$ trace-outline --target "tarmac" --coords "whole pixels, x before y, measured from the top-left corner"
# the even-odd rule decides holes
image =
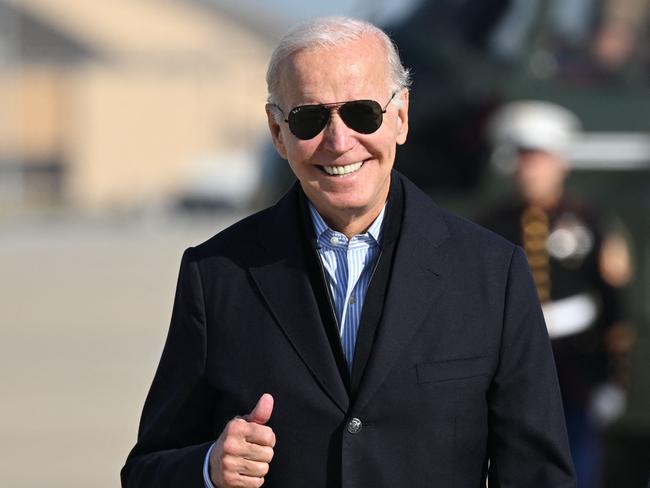
[[[215,215],[198,219],[179,216],[100,219],[61,217],[0,222],[0,486],[15,488],[37,487],[98,488],[120,486],[119,472],[136,438],[140,413],[161,353],[169,323],[180,258],[185,248],[203,241],[236,219],[235,215]]]

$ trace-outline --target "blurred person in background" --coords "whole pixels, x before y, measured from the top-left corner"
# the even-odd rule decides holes
[[[599,470],[601,450],[598,428],[622,414],[624,399],[621,387],[625,386],[625,360],[631,339],[629,328],[624,322],[619,297],[619,290],[630,281],[631,271],[629,252],[624,233],[607,226],[604,218],[594,207],[567,194],[565,184],[569,172],[568,149],[581,124],[575,115],[559,105],[535,100],[509,103],[495,115],[492,125],[493,135],[498,151],[510,153],[515,160],[515,181],[519,196],[515,201],[509,200],[481,217],[479,222],[524,248],[542,306],[555,357],[562,394],[572,454],[580,488],[594,488],[599,486]]]
[[[266,106],[269,130],[277,152],[288,162],[298,181],[277,204],[245,219],[184,253],[168,338],[142,414],[138,440],[121,473],[124,487],[229,487],[333,488],[482,486],[487,478],[491,487],[568,488],[575,486],[552,352],[524,253],[510,242],[441,209],[393,167],[397,147],[405,142],[409,129],[409,76],[388,36],[372,24],[340,17],[311,20],[287,32],[272,56],[267,76],[269,102]]]

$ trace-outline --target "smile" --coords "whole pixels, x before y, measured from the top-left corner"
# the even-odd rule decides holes
[[[325,172],[329,175],[334,176],[343,176],[358,171],[364,163],[365,161],[354,163],[348,165],[342,166],[321,166],[324,172]]]

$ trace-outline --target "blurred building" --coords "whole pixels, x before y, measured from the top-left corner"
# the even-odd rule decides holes
[[[266,95],[264,76],[272,42],[252,27],[197,2],[161,0],[0,0],[0,214],[53,206],[62,206],[94,211],[132,207],[174,195],[194,171],[192,166],[218,159],[215,155],[251,150],[265,128],[264,102]]]

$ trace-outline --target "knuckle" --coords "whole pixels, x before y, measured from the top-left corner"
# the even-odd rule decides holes
[[[235,418],[230,421],[227,425],[226,430],[229,435],[237,435],[241,433],[246,423],[243,419]]]
[[[227,438],[234,435],[234,430],[235,428],[233,423],[232,421],[228,423],[224,429],[223,434],[224,437]]]
[[[230,472],[224,472],[223,477],[224,482],[229,486],[234,484],[235,483],[237,479],[235,474]]]
[[[265,445],[269,446],[273,446],[275,443],[275,435],[272,429],[268,427],[265,427],[261,434],[261,438]]]
[[[274,453],[273,449],[269,447],[264,447],[260,450],[259,455],[260,459],[258,459],[262,462],[268,463],[272,460]]]
[[[223,449],[224,453],[231,454],[235,452],[237,448],[237,444],[238,444],[232,437],[228,437],[224,440],[223,445]]]
[[[226,456],[221,460],[222,471],[225,475],[227,473],[229,474],[235,472],[235,471],[237,464],[235,459],[231,456]]]

